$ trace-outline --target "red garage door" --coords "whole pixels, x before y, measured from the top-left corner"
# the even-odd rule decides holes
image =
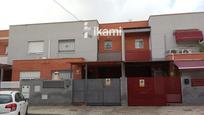
[[[128,80],[128,105],[133,106],[152,106],[167,105],[167,103],[180,103],[181,101],[181,88],[180,77],[129,77]]]
[[[164,77],[132,77],[128,78],[128,105],[133,106],[145,106],[156,105],[154,106],[161,105],[165,105],[167,104],[166,100],[165,87],[164,81]]]

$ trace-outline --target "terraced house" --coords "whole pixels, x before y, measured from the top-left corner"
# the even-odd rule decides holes
[[[56,74],[62,79],[72,80],[72,103],[85,103],[88,105],[128,105],[132,106],[137,105],[165,105],[173,103],[198,104],[204,104],[203,89],[204,82],[203,73],[204,62],[203,59],[203,36],[204,28],[202,24],[204,23],[204,13],[199,12],[197,13],[169,14],[167,15],[154,15],[149,17],[150,20],[113,23],[108,23],[100,24],[95,20],[91,20],[68,22],[38,24],[16,25],[10,26],[8,56],[8,63],[12,65],[12,80],[33,79],[56,80]],[[122,29],[121,34],[117,35],[94,35],[94,27],[99,27],[99,29]]]
[[[0,77],[0,81],[10,81],[11,79],[11,66],[7,64],[7,60],[8,56],[7,57],[8,51],[8,44],[9,30],[0,30],[0,70],[1,68],[0,74],[1,72]]]

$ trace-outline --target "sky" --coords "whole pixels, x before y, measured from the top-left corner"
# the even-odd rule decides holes
[[[90,20],[97,19],[101,23],[121,22],[128,21],[133,21],[148,20],[149,16],[152,15],[165,14],[174,13],[197,12],[204,12],[204,0],[56,0],[63,6],[81,20]],[[9,28],[9,25],[27,24],[36,23],[59,22],[64,21],[75,21],[76,19],[64,10],[52,0],[0,0],[0,30],[7,29]]]

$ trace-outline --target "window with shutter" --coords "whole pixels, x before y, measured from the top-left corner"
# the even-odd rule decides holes
[[[40,79],[40,72],[38,71],[34,71],[36,72],[20,72],[20,80],[23,79]]]
[[[58,45],[59,47],[58,48],[59,52],[74,52],[75,50],[75,40],[74,39],[70,39],[68,40],[60,40],[58,41]]]
[[[43,53],[44,51],[44,42],[42,41],[29,41],[28,44],[28,53]]]

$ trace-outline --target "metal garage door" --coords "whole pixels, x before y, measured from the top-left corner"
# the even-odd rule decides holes
[[[88,104],[86,105],[119,105],[121,104],[120,95],[121,95],[120,90],[120,79],[88,79],[87,82],[87,86],[85,80],[73,80],[73,103],[80,103],[84,102]]]
[[[128,104],[131,105],[165,105],[168,103],[180,103],[182,102],[181,87],[181,82],[180,77],[131,77],[133,78],[128,78]]]
[[[162,77],[130,77],[132,78],[128,78],[128,105],[132,106],[136,105],[137,106],[161,105],[166,105],[166,98],[165,89],[164,78]]]

